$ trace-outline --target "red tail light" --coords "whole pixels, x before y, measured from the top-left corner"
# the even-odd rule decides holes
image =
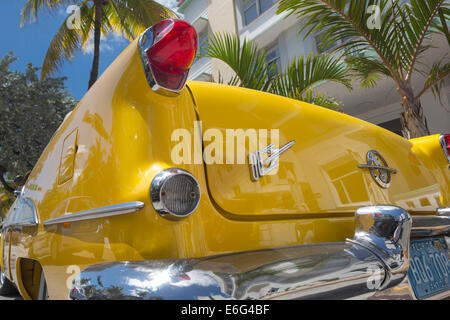
[[[440,142],[446,156],[448,162],[450,163],[450,134],[445,134],[447,135],[441,135],[440,138]]]
[[[182,20],[172,19],[159,22],[145,31],[141,37],[139,43],[142,58],[147,78],[153,90],[157,90],[161,88],[174,92],[180,92],[183,88],[186,82],[190,68],[195,58],[197,46],[197,35],[195,29],[188,23]]]

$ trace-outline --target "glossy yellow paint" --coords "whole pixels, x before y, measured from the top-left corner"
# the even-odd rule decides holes
[[[261,130],[279,129],[280,147],[293,139],[297,142],[280,157],[278,174],[265,177],[256,183],[251,181],[248,164],[207,164],[208,180],[212,198],[229,218],[266,219],[271,217],[306,216],[331,216],[344,213],[354,213],[358,207],[376,204],[390,204],[399,206],[411,212],[425,212],[434,213],[437,207],[441,206],[441,196],[448,193],[449,183],[437,179],[436,172],[431,170],[414,151],[414,143],[379,127],[341,113],[314,106],[298,101],[240,88],[204,83],[190,83],[205,133],[211,129],[218,130],[220,135],[226,137],[228,129]],[[366,154],[371,150],[376,150],[383,156],[389,166],[400,171],[392,177],[390,188],[381,188],[374,180],[367,169],[358,168],[359,164],[367,164]],[[444,168],[434,160],[438,153],[434,151],[433,155],[423,155],[426,162],[432,163],[438,171]],[[247,142],[247,150],[253,151],[265,147],[269,142],[253,147]],[[425,148],[440,146],[435,136],[429,146]],[[224,144],[223,153],[228,152]],[[442,151],[439,160],[443,157]]]
[[[340,241],[353,235],[354,224],[352,211],[357,205],[353,200],[348,206],[340,205],[331,196],[330,185],[324,180],[317,186],[306,186],[326,173],[331,177],[343,176],[363,159],[368,147],[379,146],[390,163],[399,164],[406,175],[400,180],[409,187],[398,185],[391,191],[378,190],[366,172],[354,173],[368,186],[365,191],[351,186],[352,179],[344,183],[359,200],[358,204],[387,203],[403,192],[425,188],[439,183],[412,150],[413,144],[372,125],[346,116],[282,98],[247,90],[200,83],[189,83],[194,96],[185,88],[178,97],[167,97],[151,91],[146,80],[137,49],[137,43],[133,42],[105,72],[63,124],[47,147],[30,175],[24,195],[33,200],[38,214],[39,226],[34,229],[14,229],[11,238],[10,273],[24,297],[28,297],[20,268],[22,258],[34,259],[42,266],[51,299],[66,299],[71,281],[78,272],[90,265],[107,261],[199,257],[232,252],[314,243]],[[248,167],[244,176],[244,166],[216,165],[207,168],[202,164],[175,164],[170,153],[176,142],[171,140],[172,131],[180,128],[188,130],[195,138],[194,122],[199,119],[207,126],[220,128],[251,127],[262,128],[283,127],[282,144],[293,136],[298,141],[294,148],[283,156],[278,177],[260,184],[248,182]],[[177,167],[187,170],[198,179],[201,190],[201,204],[192,215],[180,221],[170,221],[159,216],[152,207],[149,197],[150,183],[157,173],[168,167]],[[143,201],[146,207],[137,212],[121,216],[61,224],[44,227],[42,222],[66,214],[131,201]],[[288,197],[287,183],[291,183],[299,198]],[[300,160],[312,166],[311,172],[301,170]],[[329,119],[315,126],[307,121]],[[328,141],[325,150],[318,146],[326,137]],[[349,147],[343,151],[337,144],[344,144]],[[306,149],[314,155],[307,158]],[[233,188],[239,182],[240,189]],[[338,191],[333,197],[341,197]],[[401,159],[407,154],[408,160]],[[438,188],[429,192],[439,192]]]
[[[413,144],[412,151],[421,158],[428,169],[432,172],[441,188],[441,204],[443,207],[450,206],[450,166],[444,154],[439,141],[440,134],[433,135],[410,140]]]

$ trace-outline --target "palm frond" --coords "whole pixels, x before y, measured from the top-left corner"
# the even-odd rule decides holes
[[[272,93],[299,100],[336,110],[342,105],[323,93],[314,94],[312,88],[322,82],[329,81],[340,83],[351,89],[351,82],[348,76],[346,64],[331,55],[309,55],[306,59],[302,57],[295,60],[283,70],[278,70],[275,63],[268,64],[265,52],[259,50],[255,44],[246,40],[240,41],[238,36],[225,33],[215,33],[210,39],[208,46],[204,47],[200,56],[218,59],[228,64],[236,74],[228,81],[228,85],[239,86]],[[219,73],[219,83],[223,83],[223,76]]]
[[[325,30],[320,39],[324,48],[334,43],[343,43],[335,49],[344,51],[345,55],[354,50],[371,50],[375,52],[384,66],[383,75],[387,69],[390,76],[399,84],[410,79],[414,70],[418,70],[416,66],[419,56],[431,47],[423,43],[437,32],[444,32],[448,37],[448,29],[446,25],[449,15],[449,3],[445,0],[412,0],[408,3],[400,5],[399,0],[281,0],[277,13],[286,12],[290,15],[294,14],[305,21],[300,31],[306,30],[306,37],[315,32]],[[372,12],[369,9],[376,5],[379,9],[379,28],[373,28],[368,21]],[[377,78],[375,73],[366,73],[368,81],[363,85],[373,85]]]
[[[325,81],[329,81],[339,83],[352,90],[351,82],[347,72],[347,67],[341,60],[327,54],[319,55],[314,55],[310,54],[306,59],[303,56],[296,59],[292,62],[284,69],[282,74],[276,77],[273,81],[271,91],[277,94],[296,99],[300,99],[309,90],[314,86]]]
[[[70,29],[67,26],[67,17],[53,38],[50,44],[43,62],[41,70],[41,78],[44,78],[57,72],[63,64],[64,60],[71,61],[76,50],[83,46],[87,41],[93,22],[94,9],[84,4],[80,9],[81,25],[76,28]]]
[[[425,92],[431,89],[435,97],[441,100],[441,90],[444,86],[444,81],[450,74],[450,62],[446,56],[442,59],[433,65],[429,71],[425,85],[423,89],[417,96],[415,99],[419,99]]]
[[[28,0],[24,6],[21,11],[21,21],[20,25],[23,26],[27,21],[31,22],[37,20],[38,12],[42,10],[46,10],[49,12],[54,9],[62,6],[66,6],[70,5],[74,3],[74,1],[68,0]]]
[[[162,20],[170,18],[179,18],[176,13],[153,0],[136,0],[132,1],[126,0],[110,0],[108,6],[109,10],[105,14],[110,22],[114,32],[121,34],[130,40],[132,40],[152,25]]]
[[[302,96],[297,99],[311,104],[312,104],[329,109],[333,110],[338,111],[343,107],[343,104],[337,101],[333,98],[329,97],[325,94],[321,92],[315,93],[314,93],[312,89],[308,89]]]
[[[438,16],[441,11],[442,6],[445,2],[445,0],[429,0],[425,1],[421,0],[411,0],[409,5],[404,6],[405,16],[403,17],[402,24],[404,35],[405,33],[404,39],[409,41],[411,45],[407,47],[412,51],[406,57],[408,60],[408,67],[406,79],[408,80],[411,76],[415,67],[416,60],[420,54],[424,52],[422,46],[425,40],[430,37],[433,33],[431,28],[433,24],[433,20]]]
[[[347,53],[354,50],[366,50],[370,49],[374,50],[386,66],[394,78],[400,79],[401,61],[398,48],[404,45],[398,38],[401,33],[400,27],[397,22],[399,13],[397,9],[391,5],[391,0],[352,0],[348,1],[336,0],[281,0],[277,13],[286,12],[296,15],[300,19],[304,19],[305,23],[299,32],[306,31],[305,37],[309,36],[312,32],[324,31],[320,39],[324,47],[330,46],[331,44],[345,42],[336,49],[342,49]],[[368,22],[371,15],[369,9],[376,5],[379,9],[380,29],[375,28]]]
[[[78,31],[80,32],[81,38],[81,42],[80,47],[85,49],[89,39],[93,37],[94,27],[95,10],[95,6],[87,7],[87,6],[83,8],[83,12],[81,15],[81,25]],[[104,25],[104,21],[106,17],[103,15],[102,27]]]
[[[75,50],[79,48],[81,40],[80,33],[75,29],[68,29],[65,20],[53,38],[46,53],[42,66],[41,71],[41,78],[45,78],[53,74],[60,69],[63,63],[63,60],[71,61],[73,57]]]
[[[238,36],[228,33],[215,33],[209,40],[208,46],[204,47],[200,55],[203,57],[215,58],[223,61],[235,72],[236,76],[231,79],[229,85],[236,85],[239,81],[239,86],[262,91],[267,91],[271,84],[271,75],[277,73],[275,64],[270,65],[267,63],[266,56],[264,51],[260,51],[254,43],[245,39],[241,42]]]
[[[450,8],[444,5],[440,8],[439,13],[439,23],[433,25],[438,31],[444,34],[445,34],[447,41],[450,47],[450,33],[447,21],[450,20]]]
[[[390,76],[389,70],[379,61],[371,58],[358,56],[350,56],[345,59],[346,63],[349,65],[349,69],[352,74],[356,76],[361,82],[360,86],[364,88],[371,88],[375,86],[381,75]]]

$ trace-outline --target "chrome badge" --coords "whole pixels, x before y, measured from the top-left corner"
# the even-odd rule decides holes
[[[251,169],[252,176],[252,180],[256,181],[267,174],[274,169],[279,166],[279,156],[291,147],[296,141],[291,141],[279,149],[274,148],[274,144],[271,144],[262,150],[258,150],[253,153],[249,153],[249,161]]]
[[[365,169],[369,169],[370,173],[372,177],[377,183],[379,185],[383,188],[389,188],[391,181],[391,174],[395,174],[398,173],[398,169],[390,168],[387,163],[384,159],[380,154],[380,153],[374,150],[372,150],[367,153],[367,164],[362,165],[358,165],[359,168]]]

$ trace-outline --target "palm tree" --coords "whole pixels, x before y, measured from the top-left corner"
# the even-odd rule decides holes
[[[241,41],[237,35],[226,33],[215,33],[209,40],[208,45],[202,48],[201,56],[219,59],[231,67],[235,74],[227,83],[230,85],[239,86],[272,93],[333,109],[337,109],[342,106],[336,101],[320,92],[316,93],[312,88],[324,81],[330,81],[340,83],[351,89],[350,81],[345,64],[338,59],[328,55],[309,55],[306,59],[302,56],[295,60],[282,70],[278,70],[277,64],[268,62],[265,50],[259,50],[255,43],[245,40]],[[225,82],[220,72],[218,82]]]
[[[105,36],[113,32],[123,35],[128,39],[132,40],[147,28],[157,22],[167,18],[176,17],[175,13],[153,0],[28,0],[21,12],[22,16],[21,25],[28,21],[37,20],[38,12],[45,9],[49,11],[57,10],[63,6],[76,5],[79,10],[79,23],[69,25],[68,20],[72,18],[73,14],[68,15],[51,42],[42,65],[41,77],[44,78],[56,72],[61,66],[64,60],[71,61],[75,51],[80,48],[85,48],[93,34],[94,40],[94,55],[88,89],[94,84],[98,77],[101,35]]]
[[[450,37],[446,21],[450,18],[448,1],[442,0],[412,0],[405,4],[406,1],[384,0],[281,0],[277,13],[287,12],[295,15],[300,19],[304,19],[304,26],[300,31],[306,30],[306,36],[318,30],[325,30],[320,39],[324,48],[331,44],[345,42],[335,50],[343,50],[344,54],[357,51],[369,53],[364,55],[350,56],[346,60],[351,67],[351,71],[360,79],[362,87],[373,87],[382,75],[394,80],[397,85],[397,90],[401,97],[403,106],[401,118],[403,136],[409,139],[430,134],[424,114],[420,99],[425,92],[432,90],[434,94],[438,96],[443,85],[443,81],[450,73],[450,64],[447,55],[429,64],[426,71],[422,70],[418,67],[424,64],[424,52],[431,48],[430,39],[434,34],[439,33],[445,36],[450,45]],[[412,84],[412,78],[416,73],[424,75],[426,79],[422,88],[416,93]],[[374,18],[379,20],[378,26],[374,27],[370,20]],[[379,8],[379,14],[370,16],[374,9]]]

